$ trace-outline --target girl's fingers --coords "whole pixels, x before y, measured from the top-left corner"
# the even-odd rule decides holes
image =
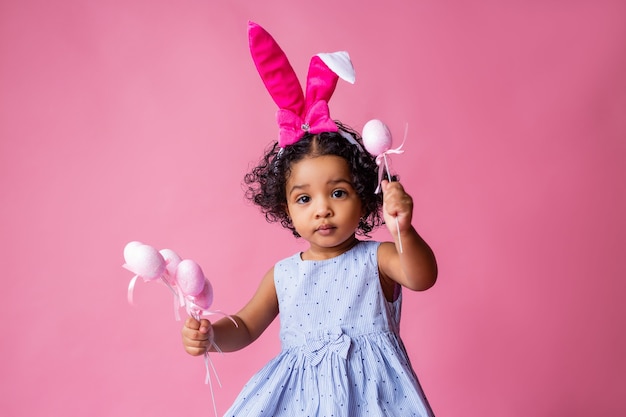
[[[210,322],[205,319],[199,321],[191,317],[188,317],[182,330],[183,345],[187,353],[194,356],[198,356],[205,353],[210,343],[210,339],[212,336],[212,328]]]
[[[397,181],[392,183],[388,183],[383,186],[384,199],[384,203],[387,209],[390,214],[397,214],[398,211],[404,211],[411,208],[412,199],[404,190],[402,186]]]
[[[186,327],[193,330],[199,330],[200,328],[201,323],[197,320],[192,317],[188,317],[185,322],[185,327]]]
[[[210,329],[211,329],[211,325],[209,321],[206,319],[202,319],[200,323],[199,330],[200,332],[204,334],[208,334]]]

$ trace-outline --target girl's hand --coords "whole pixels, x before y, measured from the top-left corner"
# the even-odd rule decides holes
[[[383,191],[383,215],[387,226],[392,235],[396,240],[395,244],[390,242],[385,242],[380,245],[378,253],[378,262],[382,281],[387,284],[387,294],[393,294],[394,282],[412,290],[421,291],[430,288],[436,281],[438,273],[437,264],[433,251],[412,226],[413,201],[411,196],[407,194],[399,182],[389,182],[385,180],[380,183]],[[398,244],[401,238],[401,246]]]
[[[384,180],[381,183],[381,188],[383,192],[383,214],[386,225],[392,236],[397,236],[398,232],[397,228],[399,227],[401,233],[410,230],[411,226],[413,206],[413,201],[411,196],[407,194],[401,184],[395,181],[391,182]],[[396,223],[396,217],[398,221]]]
[[[199,321],[191,317],[188,317],[182,329],[182,341],[186,352],[193,356],[197,356],[202,355],[209,350],[213,337],[213,329],[210,322],[205,319]]]

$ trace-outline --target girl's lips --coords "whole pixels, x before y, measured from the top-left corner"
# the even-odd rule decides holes
[[[323,235],[327,235],[331,233],[335,228],[334,226],[326,224],[322,224],[324,225],[320,225],[317,229],[317,232]]]

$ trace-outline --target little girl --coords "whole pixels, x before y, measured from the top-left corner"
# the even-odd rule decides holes
[[[260,164],[245,176],[249,198],[261,208],[268,220],[277,222],[308,242],[308,249],[278,262],[266,273],[253,297],[233,318],[237,327],[227,318],[216,321],[187,319],[182,331],[183,344],[189,355],[203,355],[215,343],[222,351],[229,352],[244,348],[258,338],[280,312],[281,352],[257,373],[245,386],[225,416],[433,416],[399,335],[402,286],[412,290],[426,290],[436,282],[437,268],[433,252],[412,226],[413,201],[398,182],[382,181],[383,197],[375,193],[378,180],[375,159],[364,150],[360,135],[338,122],[320,128],[318,120],[301,124],[297,118],[293,129],[282,124],[280,140],[269,148]],[[249,32],[255,63],[280,109],[284,110],[264,75],[262,58],[255,55],[255,40],[262,35],[263,41],[271,44],[273,64],[283,55],[267,32],[251,22]],[[379,242],[357,239],[382,224],[383,220],[396,242]],[[302,105],[304,114],[316,104]],[[316,61],[327,77],[328,67]],[[308,82],[316,70],[310,69]]]

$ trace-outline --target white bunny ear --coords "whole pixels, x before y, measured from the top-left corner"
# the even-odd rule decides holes
[[[349,83],[354,84],[355,82],[355,72],[349,56],[348,52],[344,51],[339,51],[332,53],[320,53],[316,55],[338,76]]]

